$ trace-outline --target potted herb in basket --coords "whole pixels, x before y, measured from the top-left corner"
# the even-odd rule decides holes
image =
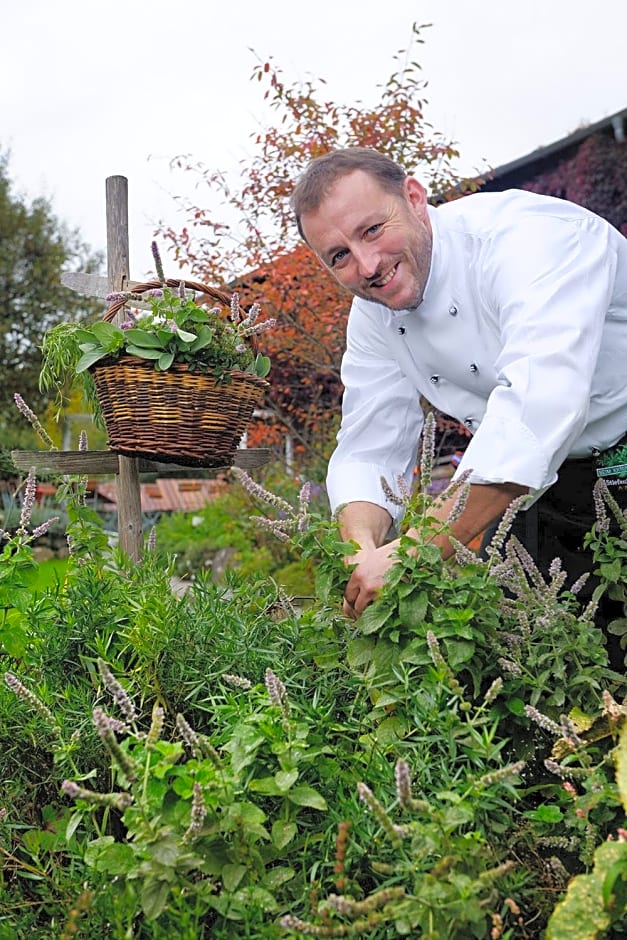
[[[80,382],[97,420],[101,418],[107,430],[110,448],[124,454],[202,466],[223,465],[231,460],[255,408],[263,400],[271,361],[255,349],[255,337],[275,324],[274,319],[258,320],[260,309],[257,303],[242,311],[237,293],[230,296],[204,284],[165,278],[157,246],[152,244],[158,279],[134,287],[132,291],[111,294],[107,299],[111,305],[102,320],[91,324],[61,323],[46,332],[42,345],[43,362],[39,381],[43,390],[56,389],[58,404],[62,403],[66,389]],[[138,302],[146,309],[133,309]],[[216,300],[221,306],[208,306]]]

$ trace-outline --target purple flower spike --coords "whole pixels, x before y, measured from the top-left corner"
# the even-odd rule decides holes
[[[164,274],[163,267],[159,250],[156,241],[151,242],[151,249],[155,265],[157,276],[161,284],[165,284],[166,280]]]

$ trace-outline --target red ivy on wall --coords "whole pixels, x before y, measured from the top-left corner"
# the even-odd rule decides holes
[[[553,169],[539,175],[521,187],[536,193],[564,198],[583,206],[605,218],[627,237],[627,144],[605,134],[595,134],[585,139],[572,157],[564,160]]]

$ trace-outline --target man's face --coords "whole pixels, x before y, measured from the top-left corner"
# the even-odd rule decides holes
[[[363,299],[379,303],[393,310],[412,309],[421,303],[430,268],[432,240],[425,190],[416,179],[405,179],[403,196],[384,191],[377,181],[360,169],[338,179],[318,208],[301,216],[301,225],[307,242],[342,286]]]

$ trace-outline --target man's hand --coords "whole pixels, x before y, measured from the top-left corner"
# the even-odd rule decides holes
[[[343,539],[355,541],[362,548],[345,562],[357,564],[345,589],[344,614],[356,620],[374,599],[382,587],[385,574],[397,560],[398,539],[384,544],[391,522],[391,516],[381,506],[365,502],[348,503],[342,511],[339,518]],[[503,513],[514,499],[527,493],[527,487],[511,483],[498,484],[471,484],[466,506],[462,514],[450,528],[456,539],[466,544],[482,532]],[[456,503],[457,494],[444,499],[433,513],[434,518],[443,521],[448,519]],[[454,553],[446,533],[434,537],[433,542],[441,551],[445,560]],[[406,534],[417,538],[417,533],[411,529]]]
[[[345,590],[343,608],[345,615],[353,619],[357,619],[374,599],[382,586],[386,572],[396,561],[396,551],[400,542],[396,540],[378,548],[362,549],[353,557],[346,559],[347,564],[356,564]]]

